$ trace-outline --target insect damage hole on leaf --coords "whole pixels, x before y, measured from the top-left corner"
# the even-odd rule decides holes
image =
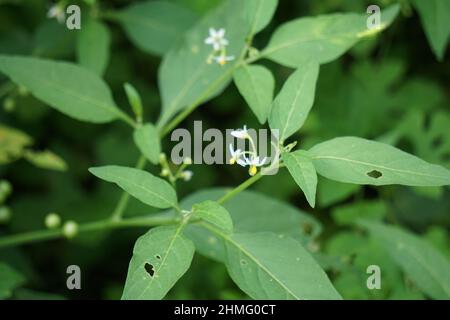
[[[151,277],[153,277],[155,272],[154,267],[153,265],[149,263],[145,263],[144,267],[146,271],[150,276]]]
[[[369,177],[377,179],[381,177],[382,175],[382,173],[380,171],[376,170],[371,170],[373,171],[367,172],[367,174]]]

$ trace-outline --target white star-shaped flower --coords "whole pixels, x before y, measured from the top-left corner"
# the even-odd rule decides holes
[[[252,176],[254,176],[257,172],[257,167],[260,167],[264,165],[267,159],[267,157],[265,157],[262,159],[261,160],[259,156],[255,156],[257,157],[246,158],[246,164],[250,166],[249,170],[249,174]]]
[[[225,29],[221,28],[217,30],[213,28],[209,28],[209,37],[205,39],[205,44],[209,44],[212,45],[214,50],[217,51],[221,50],[224,47],[228,45],[228,40],[224,38],[225,34]]]
[[[243,153],[242,150],[238,149],[235,150],[234,151],[232,143],[231,145],[230,143],[229,148],[231,156],[230,161],[229,159],[230,164],[236,164],[234,163],[239,162],[240,158]]]
[[[243,129],[239,129],[231,131],[231,135],[239,139],[245,139],[249,137],[248,131],[246,125],[244,125]]]

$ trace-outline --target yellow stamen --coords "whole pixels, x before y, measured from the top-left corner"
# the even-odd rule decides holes
[[[236,158],[234,157],[232,157],[229,162],[231,165],[235,164],[236,162]]]
[[[257,173],[257,167],[253,165],[253,166],[250,167],[249,172],[250,175],[253,176]]]

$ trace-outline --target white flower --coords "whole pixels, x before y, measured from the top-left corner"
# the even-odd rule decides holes
[[[229,159],[230,164],[235,164],[235,163],[240,161],[241,160],[240,157],[243,153],[242,150],[239,149],[235,150],[233,149],[233,145],[231,144],[230,143],[229,148],[231,156],[230,161]]]
[[[252,176],[254,176],[257,172],[257,167],[263,166],[265,163],[267,159],[266,157],[260,160],[259,156],[253,157],[253,155],[250,159],[246,158],[246,164],[250,166],[249,170],[249,174]]]
[[[216,30],[214,28],[210,28],[209,31],[209,37],[205,39],[205,44],[209,44],[212,45],[214,50],[218,51],[222,49],[226,46],[228,45],[228,41],[224,37],[225,33],[225,29],[223,28]]]
[[[56,18],[56,19],[59,23],[63,23],[65,19],[65,15],[64,8],[61,6],[57,4],[56,4],[52,6],[51,6],[47,13],[47,18]]]
[[[181,173],[182,180],[183,179],[185,181],[190,181],[193,175],[193,172],[189,170],[186,170]]]
[[[235,59],[235,57],[233,56],[227,56],[224,54],[222,54],[214,58],[214,60],[219,64],[223,66],[224,65],[229,61],[231,61]]]
[[[245,139],[249,137],[248,131],[246,125],[244,125],[243,129],[232,130],[231,135],[239,139]]]

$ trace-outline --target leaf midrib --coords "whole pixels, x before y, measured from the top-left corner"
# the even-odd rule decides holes
[[[271,278],[275,280],[279,285],[283,289],[294,298],[301,301],[301,298],[297,296],[280,280],[269,270],[255,257],[249,252],[230,237],[214,227],[205,223],[200,224],[233,245],[237,248],[255,263],[259,267]]]
[[[424,173],[416,172],[402,169],[398,169],[392,168],[377,164],[346,158],[342,157],[332,156],[313,156],[312,158],[313,160],[328,159],[338,160],[343,161],[370,166],[394,172],[396,172],[415,175],[442,179],[442,176],[436,175],[432,175]]]

